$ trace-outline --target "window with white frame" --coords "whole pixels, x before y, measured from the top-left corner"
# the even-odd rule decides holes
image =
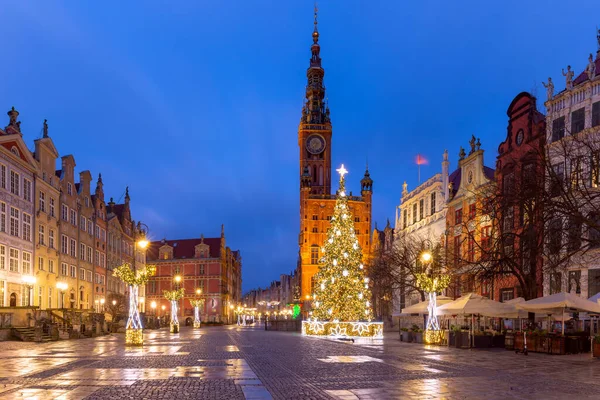
[[[48,272],[53,273],[55,273],[54,262],[54,260],[49,259],[48,262]]]
[[[50,215],[51,217],[55,217],[55,200],[54,198],[50,198]]]
[[[84,215],[80,215],[80,226],[81,230],[86,231],[87,229],[87,221],[85,216]]]
[[[32,219],[31,215],[24,213],[22,214],[23,220],[23,239],[27,241],[32,241],[32,234],[31,229]]]
[[[32,184],[30,180],[26,179],[24,179],[23,182],[23,195],[25,200],[28,201],[32,201]]]
[[[61,207],[61,219],[65,221],[68,221],[68,209],[67,205],[63,204]]]
[[[68,254],[68,238],[66,235],[62,235],[61,238],[61,253],[64,254]]]
[[[106,254],[102,253],[100,255],[100,266],[104,268],[106,268],[106,264],[105,255]]]
[[[100,265],[100,253],[97,249],[95,252],[95,265]]]
[[[91,219],[88,219],[87,228],[88,234],[92,236],[93,234],[93,229],[94,225]]]
[[[70,209],[70,223],[75,226],[77,226],[77,214],[76,210],[72,209]]]
[[[46,212],[46,197],[45,192],[41,191],[39,193],[39,210],[43,212]]]
[[[80,242],[80,247],[79,251],[80,257],[81,260],[85,260],[85,256],[86,250],[85,252],[86,247],[85,244]]]
[[[55,246],[55,237],[54,230],[50,229],[49,232],[49,236],[48,247],[53,248],[54,250]]]
[[[19,195],[20,193],[20,175],[14,171],[11,170],[10,174],[11,176],[11,185],[10,189],[12,194]]]
[[[84,202],[86,207],[89,207],[89,198],[87,197],[85,197]]]
[[[47,307],[48,309],[52,308],[52,301],[53,293],[53,289],[52,287],[48,287],[48,300]]]
[[[77,276],[77,267],[73,265],[71,265],[70,268],[70,273],[72,278],[76,278]]]
[[[2,245],[0,245],[0,270],[5,270],[6,268],[6,246]],[[1,290],[3,288],[1,287],[0,287]],[[1,297],[2,297],[1,293],[0,296]]]
[[[38,270],[40,271],[44,271],[44,258],[42,257],[38,257]]]
[[[0,231],[2,232],[6,232],[6,211],[7,213],[6,203],[2,202],[0,202]]]
[[[69,273],[68,268],[68,264],[66,263],[61,263],[61,275],[64,276],[68,276]]]
[[[38,228],[38,243],[41,245],[45,245],[45,226],[43,225],[39,225]]]
[[[88,246],[87,249],[87,261],[88,263],[92,263],[93,261],[92,257],[93,259],[92,253],[93,255],[93,250],[92,248]]]
[[[39,286],[38,289],[38,305],[41,309],[42,305],[43,291],[43,287],[41,286]]]
[[[68,195],[72,195],[72,185],[71,183],[67,183],[67,191]]]
[[[88,269],[87,274],[87,279],[89,282],[93,282],[93,275],[92,271],[89,271]]]
[[[80,280],[85,280],[86,276],[85,272],[86,272],[84,268],[80,268],[80,272],[79,277]]]
[[[32,254],[28,252],[23,251],[22,254],[22,259],[23,257],[22,264],[23,267],[22,272],[23,274],[30,275],[32,274],[31,266],[32,258]]]
[[[76,249],[76,240],[71,238],[70,239],[70,254],[72,257],[76,257],[77,256]]]
[[[13,248],[9,248],[9,270],[13,272],[19,272],[19,250]]]
[[[13,207],[11,207],[11,212],[10,231],[10,235],[19,237],[20,212],[19,210]]]
[[[0,186],[2,189],[6,189],[6,174],[7,170],[5,165],[1,164],[0,165]]]
[[[96,225],[95,228],[95,236],[96,238],[100,238],[100,230],[98,225]]]

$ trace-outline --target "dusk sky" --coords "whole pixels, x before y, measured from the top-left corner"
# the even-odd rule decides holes
[[[103,2],[54,0],[46,2],[13,2],[4,8],[0,31],[3,41],[0,88],[1,126],[9,124],[5,113],[13,104],[19,112],[26,143],[33,149],[33,140],[41,136],[44,117],[48,119],[49,133],[61,155],[74,154],[78,171],[89,169],[95,177],[102,172],[107,197],[119,202],[129,185],[134,219],[147,223],[153,240],[219,235],[223,223],[229,247],[240,249],[243,259],[243,290],[265,285],[297,267],[299,221],[299,178],[297,130],[302,108],[313,26],[313,1],[171,1]],[[520,91],[533,91],[542,103],[547,98],[541,82],[552,76],[558,92],[566,85],[560,69],[572,65],[578,76],[596,49],[595,27],[600,24],[597,0],[579,1],[575,7],[564,1],[394,1],[327,0],[319,2],[320,45],[333,128],[333,165],[346,164],[349,189],[358,193],[367,158],[374,183],[373,219],[382,228],[399,203],[402,182],[406,180],[411,190],[417,183],[416,153],[422,153],[430,162],[420,172],[424,179],[439,171],[444,148],[450,152],[451,168],[455,168],[459,146],[467,147],[472,133],[481,138],[487,165],[494,167],[498,144],[505,138],[507,123],[506,108]]]

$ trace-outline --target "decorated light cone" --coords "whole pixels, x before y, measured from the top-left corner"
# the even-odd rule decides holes
[[[126,326],[126,332],[125,341],[127,345],[143,345],[143,328],[138,308],[139,300],[139,286],[145,284],[155,272],[156,266],[150,266],[138,271],[133,271],[128,263],[117,267],[114,271],[114,275],[129,285],[129,314]]]
[[[425,343],[432,344],[436,344],[440,343],[443,337],[443,332],[440,327],[437,315],[437,293],[448,287],[451,279],[449,275],[439,274],[437,276],[429,273],[421,273],[416,275],[416,283],[418,287],[427,292],[429,301],[428,306],[428,315],[424,338]],[[430,252],[428,259],[431,258]]]
[[[204,299],[195,299],[190,301],[190,303],[194,308],[194,316],[193,327],[196,328],[200,328],[201,326],[200,311],[200,307],[203,307],[204,303]]]
[[[319,261],[319,272],[314,276],[315,284],[315,291],[312,297],[313,310],[310,320],[302,322],[302,333],[308,335],[342,337],[383,337],[383,324],[379,322],[372,322],[373,316],[370,302],[371,294],[369,287],[369,279],[365,276],[362,261],[362,252],[355,233],[354,220],[348,201],[348,197],[345,191],[345,180],[344,176],[347,172],[343,165],[338,170],[340,178],[334,211],[328,233],[328,237],[321,251],[322,257]]]
[[[177,313],[178,315],[178,301],[185,296],[185,292],[184,288],[179,288],[181,289],[169,291],[165,290],[163,293],[165,298],[170,301],[171,305],[171,310],[170,333],[179,333],[179,323]]]

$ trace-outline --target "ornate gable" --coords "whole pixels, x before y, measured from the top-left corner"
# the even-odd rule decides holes
[[[162,260],[173,259],[173,247],[167,244],[165,244],[159,248],[159,259]]]
[[[205,244],[204,241],[204,237],[205,236],[201,235],[201,243],[197,244],[194,249],[195,249],[195,252],[194,257],[197,258],[208,258],[210,255],[210,249],[209,245]]]

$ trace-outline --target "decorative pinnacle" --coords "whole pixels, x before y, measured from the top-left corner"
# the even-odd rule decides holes
[[[318,10],[317,4],[315,1],[314,12],[314,26],[313,37],[313,41],[315,44],[318,43],[319,34],[318,31],[318,27],[317,29],[318,22],[317,18]]]
[[[345,169],[343,163],[340,168],[336,170],[340,175],[342,179],[343,177],[344,179],[344,175],[349,172]]]

